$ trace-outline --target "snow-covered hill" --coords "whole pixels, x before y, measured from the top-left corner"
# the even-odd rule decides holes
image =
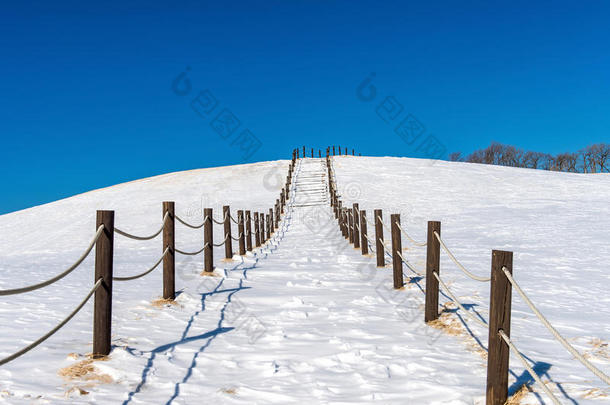
[[[84,354],[91,352],[91,302],[60,332],[35,350],[0,368],[0,401],[11,403],[181,403],[425,403],[470,404],[484,401],[487,331],[462,319],[459,312],[443,315],[444,329],[430,328],[423,323],[423,283],[414,278],[403,291],[392,291],[391,267],[376,269],[374,258],[360,256],[342,237],[314,182],[324,173],[321,159],[304,159],[295,173],[296,195],[279,232],[264,250],[224,263],[221,247],[215,255],[218,277],[201,277],[203,258],[177,256],[177,305],[152,305],[162,292],[160,270],[134,282],[114,283],[112,352],[108,360],[89,364]],[[610,176],[569,174],[403,158],[335,157],[334,162],[338,187],[345,203],[358,202],[363,210],[383,209],[386,221],[391,213],[401,213],[403,227],[418,240],[425,240],[426,220],[441,220],[443,238],[465,266],[479,275],[489,275],[491,249],[514,250],[514,276],[551,322],[600,369],[609,371],[610,301],[604,291],[610,286],[607,262],[610,255]],[[202,219],[202,208],[213,207],[218,219],[221,206],[262,211],[272,207],[285,180],[288,162],[284,161],[174,173],[115,186],[0,217],[0,289],[14,288],[47,279],[73,262],[87,245],[95,230],[95,209],[115,209],[117,227],[138,234],[149,234],[161,225],[161,201],[176,201],[176,214],[195,223]],[[0,358],[11,353],[47,332],[79,302],[93,283],[93,256],[72,274],[56,284],[33,293],[0,298]],[[607,388],[565,352],[514,293],[511,336],[564,403],[603,404],[610,394]],[[132,275],[153,264],[161,253],[160,239],[139,243],[115,236],[115,275]],[[441,264],[442,277],[463,302],[487,319],[489,285],[467,279],[443,254]],[[546,403],[547,399],[515,359],[511,358],[511,391],[528,382],[534,390],[521,403]],[[202,233],[176,224],[176,247],[193,251],[201,247]],[[406,257],[422,269],[426,250],[403,241]]]

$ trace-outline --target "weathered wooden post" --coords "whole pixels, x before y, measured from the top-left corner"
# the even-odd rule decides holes
[[[368,237],[367,229],[366,212],[365,210],[361,210],[360,213],[360,220],[361,242],[361,251],[362,255],[368,255],[368,241],[367,237]]]
[[[353,223],[354,225],[353,216],[353,210],[347,209],[348,229],[348,236],[350,244],[353,244],[354,240],[354,230]]]
[[[279,224],[281,216],[280,211],[281,213],[279,198],[276,202],[275,219],[275,226],[276,230],[279,229]]]
[[[306,158],[306,149],[304,145],[303,148],[303,158]]]
[[[402,268],[402,259],[398,253],[402,254],[401,234],[399,229],[400,223],[400,214],[391,214],[391,225],[392,247],[393,269],[393,274],[394,288],[398,289],[403,287],[404,283]]]
[[[425,322],[429,322],[438,319],[439,313],[438,309],[439,289],[439,283],[433,273],[436,272],[440,276],[440,244],[435,235],[435,231],[440,237],[441,231],[441,223],[437,221],[428,221],[426,273],[425,310]]]
[[[114,211],[97,211],[96,216],[96,232],[103,225],[104,229],[96,243],[96,248],[94,282],[95,283],[102,279],[100,287],[95,291],[94,300],[93,343],[93,356],[104,356],[110,354],[111,344],[112,291],[113,265],[114,216]]]
[[[163,299],[175,300],[175,202],[163,202],[163,210],[162,208],[163,218],[167,215],[167,217],[163,226],[163,253],[167,248],[167,252],[163,257]]]
[[[233,257],[231,233],[231,225],[230,210],[230,206],[223,206],[224,224],[224,236],[225,240],[224,244],[225,248],[225,259],[229,260]]]
[[[268,219],[269,236],[268,237],[270,240],[272,234],[275,232],[275,224],[273,212],[273,209],[270,208],[269,210]]]
[[[374,210],[375,222],[375,237],[376,255],[377,267],[385,267],[385,249],[383,229],[383,220],[382,211],[381,209]]]
[[[265,233],[265,215],[263,212],[259,212],[259,216],[260,228],[259,228],[261,244],[263,244],[266,242]]]
[[[245,214],[246,238],[246,245],[247,251],[252,251],[252,235],[251,216],[251,212],[250,210],[246,210]]]
[[[270,214],[266,214],[266,241],[270,240],[271,236],[271,216]]]
[[[353,240],[354,248],[358,249],[359,247],[360,249],[360,236],[359,213],[359,207],[358,203],[354,203],[353,205],[353,209],[352,213],[353,217]]]
[[[338,146],[338,155],[341,156],[341,146]]]
[[[512,285],[502,270],[504,266],[512,276],[513,268],[513,253],[509,251],[492,250],[491,276],[489,322],[488,351],[486,405],[503,405],[507,401],[508,393],[509,347],[499,334],[500,329],[510,338],[511,303]]]
[[[210,208],[206,208],[204,211],[204,272],[213,272],[214,268],[213,263],[213,210]]]
[[[332,155],[335,156],[335,146],[332,146]]]
[[[314,158],[314,148],[311,148],[311,158]]]
[[[261,247],[260,228],[259,214],[258,212],[254,212],[254,218],[255,238],[255,247]]]
[[[244,222],[244,215],[243,210],[239,210],[237,211],[238,219],[238,224],[239,246],[239,255],[245,255],[246,253],[245,241]]]
[[[321,151],[319,148],[319,158],[321,158]]]
[[[356,150],[352,149],[352,156],[355,156],[355,151]]]

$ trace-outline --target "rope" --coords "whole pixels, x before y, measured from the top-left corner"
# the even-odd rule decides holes
[[[34,342],[13,354],[0,360],[0,366],[5,364],[21,356],[37,346],[49,338],[53,335],[66,324],[76,315],[102,283],[103,278],[100,278],[94,285],[87,295],[83,300],[72,312],[54,328],[46,334]]]
[[[166,212],[163,219],[161,227],[157,232],[150,236],[143,237],[130,234],[115,227],[114,229],[116,233],[128,238],[138,240],[150,240],[154,238],[160,234],[163,231],[164,227],[166,221],[169,216],[169,212]]]
[[[546,385],[542,382],[540,378],[534,371],[526,360],[509,338],[504,332],[503,330],[499,330],[498,333],[517,357],[519,358],[529,373],[534,379],[543,389],[555,405],[561,405],[561,404]]]
[[[225,215],[221,221],[216,221],[212,216],[212,221],[217,224],[224,224],[225,220],[226,222],[227,217],[226,213]]]
[[[176,215],[175,217],[179,222],[188,227],[194,229],[198,229],[202,227],[205,223],[208,218],[207,215],[204,219],[203,222],[199,225],[193,225],[188,223]]]
[[[410,240],[412,244],[422,247],[427,245],[427,242],[418,242],[411,237],[406,231],[404,231],[400,225],[401,224],[397,224],[398,227],[401,232]]]
[[[480,277],[475,275],[466,269],[456,258],[444,243],[439,234],[435,230],[434,234],[440,244],[447,253],[454,263],[469,277],[475,280],[483,282],[487,282],[491,280],[491,278]]]
[[[414,269],[414,267],[405,259],[400,251],[397,251],[398,255],[399,255],[403,262],[410,270],[416,274],[421,277],[424,277],[424,275]]]
[[[383,247],[387,254],[388,253],[391,257],[392,255],[392,251],[388,249],[384,242],[381,238],[377,239],[380,241]]]
[[[369,249],[374,253],[376,253],[376,249],[374,248],[374,244],[372,240],[369,238],[367,234],[363,234],[363,235],[367,240],[369,245]]]
[[[233,218],[235,217],[231,216],[230,217],[231,221],[233,221],[233,223],[238,224],[238,221]]]
[[[231,239],[235,241],[239,241],[242,235],[242,233],[240,233],[237,238],[233,238],[231,235]]]
[[[610,384],[610,378],[600,370],[593,365],[586,359],[562,336],[558,332],[534,305],[514,279],[506,267],[502,267],[502,270],[512,285],[514,287],[525,302],[543,324],[551,333],[564,347],[567,350],[578,360],[594,374],[607,384]]]
[[[222,242],[218,244],[211,244],[215,247],[218,247],[224,245],[226,242],[229,236],[228,234],[223,241],[224,242]]]
[[[100,225],[94,237],[85,251],[77,260],[75,263],[62,273],[44,282],[26,287],[19,288],[15,289],[5,290],[0,290],[0,296],[5,296],[18,294],[30,292],[47,286],[52,284],[60,280],[69,274],[79,266],[85,259],[89,254],[99,238],[104,228],[104,225]]]
[[[472,319],[484,327],[487,327],[487,324],[480,319],[475,316],[469,311],[466,310],[455,296],[449,289],[447,285],[442,281],[440,277],[436,271],[434,271],[433,274],[451,298],[454,303],[466,314]]]
[[[387,227],[380,216],[377,216],[377,220],[378,218],[379,220],[383,226],[387,231],[387,233],[388,231],[390,235],[391,233],[391,229]]]
[[[165,256],[169,251],[169,247],[167,247],[163,253],[158,261],[149,269],[142,273],[138,275],[126,277],[113,277],[113,280],[118,281],[128,281],[140,278],[150,273],[157,268],[164,258]]]
[[[209,246],[209,243],[206,243],[199,251],[193,252],[185,252],[180,250],[176,248],[175,251],[180,254],[190,256],[198,255],[199,254],[208,246]]]

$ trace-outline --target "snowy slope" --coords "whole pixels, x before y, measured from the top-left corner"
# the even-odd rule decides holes
[[[305,159],[297,166],[294,196],[281,228],[267,247],[256,254],[222,263],[221,247],[215,254],[218,277],[200,277],[203,257],[177,257],[177,305],[152,306],[161,293],[161,273],[157,271],[138,281],[114,284],[112,354],[79,379],[59,377],[58,370],[79,363],[91,349],[91,302],[58,334],[28,354],[0,368],[0,401],[11,403],[186,403],[430,403],[463,404],[482,403],[484,397],[487,333],[482,327],[461,322],[458,313],[443,317],[444,331],[423,325],[421,282],[414,278],[403,291],[392,291],[391,268],[377,269],[373,258],[363,257],[343,240],[324,199],[326,183],[321,159]],[[386,221],[391,213],[401,213],[403,227],[419,240],[425,240],[426,220],[442,220],[442,236],[463,263],[476,274],[488,276],[491,248],[515,251],[514,275],[550,321],[602,370],[610,370],[607,342],[610,336],[610,301],[607,297],[610,220],[610,175],[578,175],[414,159],[336,157],[334,161],[338,186],[346,203],[358,202],[362,210],[383,209]],[[161,200],[175,200],[177,214],[194,222],[200,221],[202,208],[213,207],[218,219],[223,203],[237,209],[264,210],[272,206],[286,177],[287,161],[167,174],[92,192],[0,217],[0,289],[22,286],[48,278],[70,264],[86,246],[94,232],[95,209],[116,209],[116,226],[137,234],[149,234],[161,225]],[[50,329],[81,300],[93,281],[92,256],[79,269],[59,283],[34,293],[0,298],[0,357],[10,354]],[[530,357],[564,403],[595,404],[607,402],[609,390],[561,348],[514,293],[511,335],[522,351]],[[161,254],[160,240],[139,243],[115,236],[115,274],[132,275],[152,264]],[[440,274],[462,301],[487,318],[489,286],[466,278],[443,254]],[[193,251],[201,246],[201,232],[176,225],[178,248]],[[403,242],[407,258],[422,269],[425,250]],[[511,357],[512,388],[530,380],[519,363]],[[522,403],[546,403],[546,398],[534,384],[534,391]]]

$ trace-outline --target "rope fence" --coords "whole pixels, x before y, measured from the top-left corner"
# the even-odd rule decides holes
[[[204,253],[204,272],[213,273],[213,247],[225,246],[226,259],[231,259],[234,254],[231,241],[239,241],[239,255],[256,254],[252,245],[252,212],[239,210],[237,219],[230,215],[229,205],[222,208],[225,212],[222,221],[215,220],[211,208],[206,208],[202,224],[192,224],[175,214],[175,203],[166,201],[163,205],[163,217],[161,227],[154,234],[146,236],[136,235],[114,226],[114,211],[97,211],[95,234],[88,246],[78,259],[63,272],[43,282],[19,288],[0,290],[0,296],[9,296],[31,292],[51,285],[61,280],[79,267],[95,248],[95,277],[97,281],[85,297],[69,315],[43,336],[15,353],[0,360],[0,366],[16,359],[38,346],[62,328],[81,310],[91,297],[95,294],[95,307],[93,323],[93,355],[108,355],[111,349],[111,333],[112,281],[130,281],[139,279],[151,273],[163,263],[163,299],[175,300],[175,254],[193,256]],[[132,276],[113,276],[114,233],[127,238],[140,241],[148,241],[162,235],[162,254],[154,264],[143,272]],[[259,244],[266,244],[277,238],[279,228],[285,229],[286,225],[283,217],[288,203],[293,204],[295,189],[292,185],[292,177],[297,161],[293,158],[289,165],[286,182],[273,208],[269,208],[264,229],[256,222],[256,235]],[[175,248],[175,225],[176,221],[191,229],[203,229],[203,247],[195,252],[188,252]],[[224,235],[221,243],[213,243],[213,224],[224,225]],[[236,238],[232,236],[231,222],[239,228]],[[260,212],[260,218],[264,218],[264,214]]]
[[[511,352],[519,359],[535,381],[555,404],[560,403],[554,394],[535,372],[531,366],[514,344],[506,331],[510,330],[511,306],[511,288],[515,290],[540,321],[571,355],[602,381],[610,386],[610,378],[588,360],[565,339],[542,314],[528,297],[512,275],[513,252],[492,250],[491,277],[485,277],[477,275],[467,269],[456,257],[441,236],[441,223],[437,221],[428,221],[427,241],[421,242],[411,237],[400,224],[400,214],[391,214],[389,226],[384,222],[382,210],[378,209],[374,210],[373,222],[368,220],[365,210],[360,210],[358,203],[353,203],[353,207],[347,207],[341,199],[336,187],[336,175],[332,166],[332,160],[327,155],[326,162],[331,206],[343,237],[356,247],[360,241],[368,247],[363,249],[363,256],[369,248],[375,253],[378,267],[386,267],[386,258],[391,261],[394,289],[401,289],[404,285],[403,266],[426,280],[425,289],[421,289],[425,296],[424,321],[428,323],[437,320],[440,314],[439,297],[441,289],[461,313],[465,314],[467,320],[474,322],[481,327],[498,333],[488,333],[488,353],[486,405],[504,405],[508,398],[508,374],[509,356]],[[479,315],[467,309],[440,276],[440,264],[441,250],[445,252],[454,264],[470,279],[481,282],[490,282],[491,288],[489,312],[489,320],[485,320]],[[426,263],[425,274],[417,270],[406,258],[402,248],[401,235],[412,244],[426,249]],[[374,229],[375,237],[369,236],[366,228],[367,224]],[[386,246],[385,235],[390,237],[391,247]]]

